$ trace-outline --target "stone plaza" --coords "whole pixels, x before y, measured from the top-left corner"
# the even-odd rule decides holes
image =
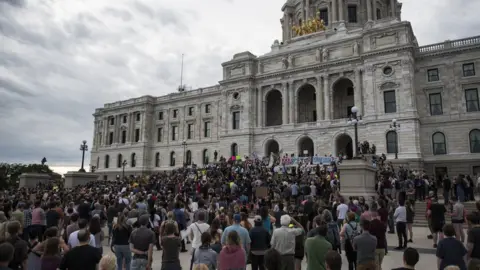
[[[106,104],[94,112],[94,134],[91,152],[91,164],[102,179],[112,180],[123,174],[138,175],[167,170],[191,164],[203,165],[212,161],[214,152],[225,157],[250,155],[268,156],[272,153],[293,154],[297,156],[330,155],[351,157],[356,155],[354,128],[346,122],[352,117],[351,108],[356,107],[362,123],[358,125],[358,141],[375,144],[378,155],[383,153],[397,165],[403,164],[413,169],[425,169],[428,174],[440,178],[444,175],[471,174],[480,173],[480,108],[479,104],[480,72],[476,70],[480,65],[480,36],[419,46],[411,24],[401,18],[402,4],[396,0],[289,0],[281,7],[284,15],[281,19],[282,41],[274,40],[269,53],[257,56],[247,51],[235,54],[231,60],[223,63],[223,79],[213,86],[191,90],[182,85],[170,94],[162,96],[145,96]],[[319,29],[312,30],[308,25],[315,25]]]

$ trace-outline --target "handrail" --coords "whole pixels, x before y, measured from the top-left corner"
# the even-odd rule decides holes
[[[417,52],[422,53],[428,53],[440,51],[455,48],[459,48],[473,45],[480,44],[480,36],[476,36],[472,37],[461,39],[451,41],[449,40],[439,43],[418,47]]]

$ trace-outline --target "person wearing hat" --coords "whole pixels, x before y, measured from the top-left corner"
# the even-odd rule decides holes
[[[223,233],[221,239],[221,243],[223,247],[226,243],[226,239],[228,235],[231,231],[236,231],[238,234],[240,238],[243,247],[247,255],[249,253],[250,247],[251,239],[248,232],[245,228],[240,225],[241,219],[241,215],[236,213],[233,217],[233,224],[230,226],[226,227]]]
[[[270,234],[263,226],[262,216],[258,215],[254,217],[254,227],[250,230],[249,234],[252,241],[251,244],[251,256],[252,270],[264,270],[264,256],[266,251],[269,247],[271,238]]]

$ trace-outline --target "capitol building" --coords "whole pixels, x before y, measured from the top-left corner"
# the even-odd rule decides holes
[[[192,164],[202,166],[213,161],[215,152],[224,157],[252,155],[264,156],[280,152],[284,155],[306,156],[343,155],[349,157],[356,155],[354,126],[348,124],[354,106],[358,120],[358,141],[375,144],[377,154],[384,154],[395,164],[424,170],[438,179],[445,174],[480,174],[480,36],[419,46],[410,22],[401,20],[402,4],[396,0],[288,0],[282,7],[282,41],[274,40],[269,53],[257,56],[247,51],[235,54],[230,61],[222,63],[223,79],[211,87],[187,90],[182,87],[165,96],[145,96],[106,104],[94,112],[94,134],[91,155],[91,163],[102,178],[112,180],[121,175],[124,168],[126,175],[147,174]]]

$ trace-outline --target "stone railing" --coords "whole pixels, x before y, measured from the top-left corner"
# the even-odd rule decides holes
[[[445,50],[457,48],[465,47],[473,45],[480,45],[480,36],[474,36],[476,37],[471,37],[463,39],[455,40],[452,41],[448,40],[441,43],[439,43],[418,47],[417,52],[421,54],[425,54],[435,52],[439,52]]]

